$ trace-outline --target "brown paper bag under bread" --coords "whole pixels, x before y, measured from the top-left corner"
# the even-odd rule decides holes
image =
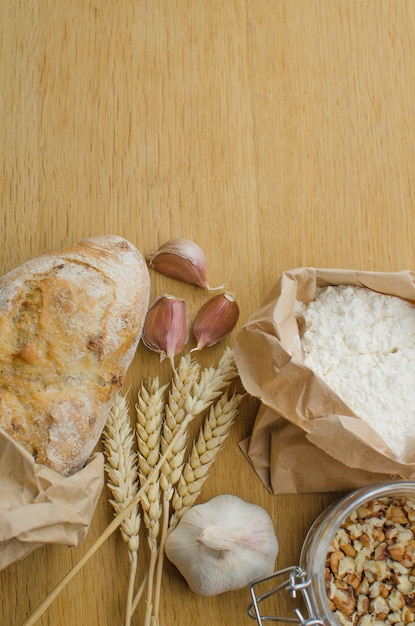
[[[72,547],[80,546],[86,535],[104,484],[104,461],[102,453],[94,453],[87,465],[72,476],[64,477],[48,467],[36,463],[30,454],[0,429],[0,561],[0,570],[25,557],[39,547],[46,544],[61,544]]]
[[[373,428],[352,411],[328,386],[303,363],[299,330],[293,311],[296,299],[306,303],[315,298],[316,288],[330,285],[349,284],[365,287],[384,294],[398,296],[415,303],[415,273],[408,271],[389,273],[328,269],[299,268],[284,272],[263,303],[242,328],[236,337],[234,353],[242,383],[251,395],[260,399],[261,403],[251,435],[240,444],[241,449],[264,484],[271,493],[298,493],[348,490],[375,481],[401,477],[415,481],[415,450],[406,463],[399,462],[388,445]]]

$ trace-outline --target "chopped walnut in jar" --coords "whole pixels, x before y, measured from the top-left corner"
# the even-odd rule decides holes
[[[376,625],[415,626],[415,500],[402,497],[386,497],[371,500],[359,507],[347,517],[333,536],[326,558],[325,571],[325,585],[330,608],[341,626],[367,626]]]

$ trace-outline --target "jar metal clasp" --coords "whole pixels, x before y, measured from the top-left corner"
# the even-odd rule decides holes
[[[248,607],[248,614],[252,619],[256,619],[259,626],[263,626],[263,621],[284,622],[292,622],[306,626],[324,626],[324,622],[314,615],[307,589],[311,583],[306,571],[297,566],[292,566],[277,571],[266,577],[258,579],[252,582],[250,586],[250,590],[252,601]],[[263,601],[279,592],[286,590],[292,598],[296,598],[299,591],[302,595],[307,613],[305,618],[298,607],[294,609],[295,616],[291,617],[287,616],[269,615],[261,614],[260,605]],[[284,575],[284,580],[263,593],[259,593],[259,587],[267,583],[271,583]]]

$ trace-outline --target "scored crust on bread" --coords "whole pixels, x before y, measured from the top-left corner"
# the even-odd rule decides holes
[[[0,427],[32,454],[37,462],[48,466],[63,475],[71,475],[84,466],[100,437],[115,396],[122,385],[140,339],[149,300],[149,273],[143,256],[129,241],[114,235],[86,239],[65,249],[38,257],[11,271],[0,279]]]

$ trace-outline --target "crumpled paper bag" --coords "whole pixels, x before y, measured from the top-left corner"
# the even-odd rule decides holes
[[[234,353],[242,383],[246,390],[261,401],[251,435],[240,444],[241,449],[264,484],[271,493],[300,493],[350,490],[375,481],[400,478],[415,480],[415,452],[403,462],[399,462],[388,445],[373,428],[357,415],[303,362],[299,329],[293,312],[296,299],[306,303],[314,299],[316,288],[330,285],[349,284],[365,287],[384,294],[398,296],[415,303],[415,273],[410,271],[390,273],[332,269],[298,268],[283,273],[263,303],[244,325],[235,339]]]
[[[44,465],[36,464],[32,456],[0,429],[0,571],[12,563],[23,558],[44,544],[61,544],[73,547],[80,546],[86,535],[104,484],[104,461],[102,453],[98,452],[93,455],[86,466],[70,477],[64,477]]]

